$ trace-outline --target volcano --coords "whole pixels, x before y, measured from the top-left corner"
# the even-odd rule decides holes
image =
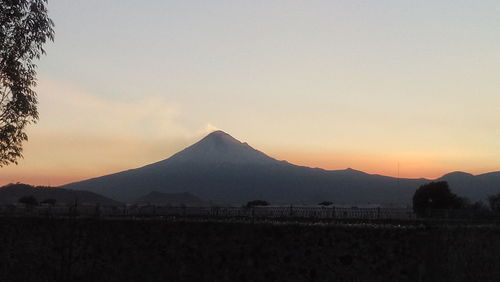
[[[154,191],[162,193],[190,193],[206,201],[228,204],[241,204],[251,200],[260,199],[269,201],[276,204],[314,204],[326,200],[341,204],[396,204],[401,205],[410,204],[414,192],[421,185],[430,181],[426,179],[399,179],[385,176],[369,174],[352,169],[340,170],[328,170],[299,166],[283,161],[277,160],[253,148],[248,144],[239,141],[223,131],[214,131],[193,145],[164,160],[142,167],[66,185],[62,188],[91,191],[122,202],[131,202]]]

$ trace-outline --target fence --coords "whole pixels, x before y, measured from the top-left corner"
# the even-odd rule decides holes
[[[160,217],[192,217],[215,218],[285,219],[319,220],[337,219],[381,220],[417,220],[417,216],[411,208],[377,208],[337,207],[285,206],[266,206],[249,208],[245,207],[177,207],[148,205],[144,206],[116,206],[110,207],[97,205],[93,206],[10,206],[0,206],[0,216],[61,217],[67,216],[90,217],[135,218]],[[466,220],[496,222],[500,222],[500,213],[471,210],[428,210],[426,218],[433,220],[448,220],[455,221]]]
[[[81,216],[94,217],[98,216],[111,217],[153,217],[164,216],[169,217],[173,216],[186,217],[236,218],[291,218],[314,219],[402,219],[407,220],[416,219],[415,215],[411,209],[403,208],[356,208],[334,207],[275,206],[265,207],[178,207],[156,206],[143,206],[127,207],[123,206],[107,207],[97,205],[95,206],[71,206],[67,207],[57,206],[0,206],[0,216]]]

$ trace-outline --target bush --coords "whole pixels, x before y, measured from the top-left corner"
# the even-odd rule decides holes
[[[440,181],[438,182],[433,182],[420,186],[416,191],[413,197],[413,209],[418,216],[425,216],[427,210],[432,209],[459,209],[464,207],[466,201],[462,198],[451,192],[448,185],[447,181]]]
[[[267,206],[270,204],[266,201],[262,200],[255,200],[247,202],[246,207],[251,208],[251,207],[260,206]]]
[[[496,194],[496,195],[489,196],[488,199],[489,205],[491,210],[496,212],[500,212],[500,194]]]
[[[38,205],[38,202],[34,196],[24,196],[20,198],[19,198],[18,202],[24,204],[28,206],[34,206]]]

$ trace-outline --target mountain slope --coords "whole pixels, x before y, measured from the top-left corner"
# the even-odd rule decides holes
[[[253,148],[246,143],[242,143],[228,134],[222,131],[214,131],[195,144],[174,155],[166,160],[157,163],[152,165],[160,165],[168,163],[191,163],[193,162],[212,165],[217,164],[229,163],[236,164],[245,164],[266,165],[278,162],[276,160]]]
[[[63,186],[65,188],[92,191],[117,200],[130,202],[145,194],[154,191],[165,193],[179,193],[188,192],[206,200],[222,203],[244,203],[250,200],[262,199],[276,203],[316,203],[326,200],[342,203],[354,204],[356,203],[409,204],[414,192],[420,185],[430,181],[425,179],[399,179],[377,175],[372,175],[351,169],[330,171],[299,166],[274,159],[221,131],[215,131],[198,142],[167,159],[143,167],[70,184]],[[474,193],[483,196],[479,190]]]
[[[471,174],[463,172],[456,171],[456,172],[449,173],[441,177],[439,180],[447,181],[450,186],[451,190],[455,193],[461,196],[466,197],[472,201],[476,201],[485,199],[489,196],[495,194],[500,193],[500,172],[494,172],[486,174],[475,176]]]

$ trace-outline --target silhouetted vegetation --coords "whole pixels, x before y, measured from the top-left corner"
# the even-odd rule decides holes
[[[318,203],[318,205],[327,206],[329,206],[333,204],[333,202],[329,201],[325,201]]]
[[[462,198],[451,192],[448,185],[447,181],[440,181],[438,182],[433,182],[420,186],[416,191],[413,197],[413,208],[415,212],[419,216],[427,216],[426,211],[433,209],[435,210],[440,209],[458,209],[466,207],[466,201]]]
[[[491,195],[488,199],[489,206],[491,210],[496,212],[500,212],[500,194],[495,194],[497,195]]]
[[[28,124],[36,122],[38,117],[36,92],[32,89],[36,86],[36,66],[33,61],[40,58],[45,52],[43,45],[54,38],[53,23],[47,14],[47,0],[19,0],[15,1],[0,1],[0,135],[0,167],[12,163],[17,163],[17,159],[22,156],[22,142],[28,139],[25,128]]]
[[[467,208],[473,210],[481,211],[484,210],[489,210],[487,205],[483,202],[481,201],[477,201],[473,203],[467,203],[466,209]]]
[[[253,200],[248,202],[247,201],[246,207],[247,207],[251,208],[249,207],[262,206],[267,206],[270,204],[266,201],[262,200]]]
[[[18,202],[24,204],[28,206],[37,206],[38,204],[38,202],[34,196],[24,196],[20,198],[19,198]]]

